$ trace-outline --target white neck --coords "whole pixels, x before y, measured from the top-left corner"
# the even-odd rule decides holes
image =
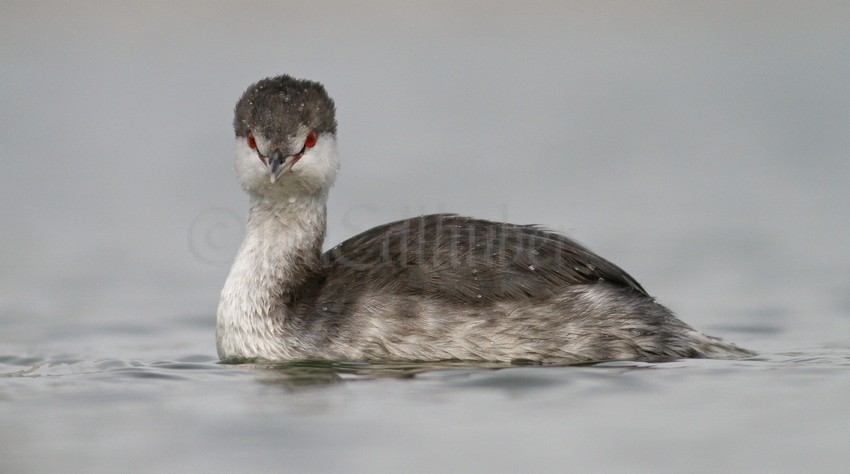
[[[296,287],[320,269],[321,250],[326,228],[326,210],[327,190],[313,195],[299,195],[271,200],[252,195],[248,222],[245,236],[222,292],[217,315],[217,349],[220,357],[257,357],[271,359],[292,357],[292,349],[287,347],[283,332],[287,325],[287,308]]]

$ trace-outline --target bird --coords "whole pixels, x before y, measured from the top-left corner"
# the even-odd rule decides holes
[[[235,173],[250,202],[244,237],[224,285],[217,310],[216,347],[221,360],[416,362],[456,361],[554,365],[626,360],[662,361],[686,358],[741,358],[754,353],[695,330],[650,296],[634,277],[571,238],[539,226],[502,223],[449,214],[423,215],[374,227],[323,252],[329,191],[340,168],[334,103],[320,82],[281,75],[262,79],[248,87],[235,106],[233,124],[236,141]]]

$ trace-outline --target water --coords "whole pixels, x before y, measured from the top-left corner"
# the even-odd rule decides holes
[[[0,5],[0,223],[0,472],[303,472],[449,471],[844,472],[850,461],[845,442],[850,436],[850,252],[850,199],[850,87],[850,9],[846,5],[743,2],[682,5],[622,2],[503,4],[499,8],[468,4],[417,6],[375,3],[117,5],[111,3],[7,2]],[[689,360],[650,364],[629,362],[547,368],[455,364],[415,365],[303,362],[265,366],[219,364],[214,351],[214,310],[239,238],[247,204],[232,175],[231,107],[250,81],[283,71],[325,82],[339,109],[342,172],[329,202],[329,245],[374,225],[423,212],[451,211],[520,223],[539,222],[569,233],[623,267],[686,322],[760,353],[741,361]]]
[[[222,367],[209,356],[190,356],[171,361],[77,360],[70,358],[3,360],[2,371],[19,375],[4,379],[4,464],[10,472],[83,470],[226,471],[248,467],[257,471],[438,471],[451,470],[488,471],[545,470],[561,466],[653,472],[734,470],[839,472],[846,467],[847,401],[849,356],[845,353],[768,356],[746,361],[685,361],[666,364],[616,363],[560,368],[518,367],[497,370],[473,367],[370,366],[365,364],[283,364],[277,367]]]

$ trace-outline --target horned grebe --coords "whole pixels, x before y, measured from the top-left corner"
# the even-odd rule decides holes
[[[236,175],[251,201],[245,237],[223,289],[217,313],[217,349],[220,357],[277,360],[308,359],[406,361],[468,360],[473,361],[530,361],[551,364],[612,360],[659,360],[687,357],[740,357],[752,353],[694,330],[653,299],[632,276],[567,237],[534,226],[514,225],[443,214],[417,217],[373,228],[321,253],[326,227],[326,200],[338,170],[335,105],[321,84],[284,75],[262,80],[249,87],[235,106]]]

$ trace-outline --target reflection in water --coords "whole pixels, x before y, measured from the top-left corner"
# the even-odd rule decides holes
[[[277,385],[288,390],[325,385],[349,381],[366,381],[384,379],[403,379],[426,378],[430,380],[450,381],[461,387],[499,387],[506,388],[523,387],[528,390],[565,382],[564,370],[578,370],[582,368],[631,370],[652,367],[654,363],[624,361],[585,363],[562,366],[542,366],[535,364],[534,368],[522,363],[516,364],[493,362],[442,361],[438,362],[363,362],[316,360],[301,361],[229,364],[225,365],[235,368],[258,370],[265,376],[260,380],[267,384]]]
[[[469,370],[494,369],[511,367],[507,364],[487,363],[470,363],[451,361],[428,363],[380,363],[316,360],[305,360],[286,362],[241,364],[236,367],[261,370],[267,377],[262,380],[266,383],[279,385],[287,389],[294,389],[350,381],[360,381],[382,379],[411,379],[422,373],[444,370]]]

